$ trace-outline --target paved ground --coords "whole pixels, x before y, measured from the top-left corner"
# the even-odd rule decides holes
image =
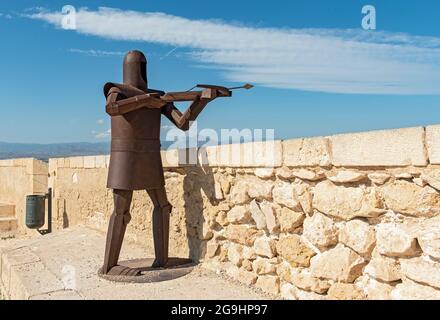
[[[76,227],[43,237],[21,240],[0,240],[1,264],[0,273],[4,292],[12,299],[128,299],[132,300],[145,299],[181,299],[185,300],[194,299],[222,300],[229,299],[233,300],[246,299],[267,299],[268,297],[255,290],[234,282],[199,266],[189,275],[172,281],[150,284],[119,284],[105,281],[97,276],[97,270],[102,262],[105,239],[104,235],[85,227]],[[123,249],[122,259],[126,260],[142,258],[152,255],[134,244],[126,244]]]

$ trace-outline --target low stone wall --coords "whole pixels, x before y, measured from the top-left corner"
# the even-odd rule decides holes
[[[15,213],[18,225],[18,230],[21,232],[27,232],[25,225],[25,216],[26,196],[34,194],[43,194],[47,193],[48,179],[48,165],[41,161],[30,158],[25,158],[21,159],[0,160],[0,203],[15,205]]]
[[[255,285],[268,293],[279,294],[288,299],[440,299],[440,126],[434,126],[304,139],[215,147],[198,150],[198,165],[183,165],[183,159],[192,151],[170,151],[163,154],[168,195],[174,207],[171,225],[171,254],[205,261],[205,267],[226,272],[230,277],[249,285]],[[79,224],[84,224],[105,231],[113,207],[111,191],[105,188],[109,157],[96,156],[59,159],[51,159],[49,163],[49,184],[54,190],[54,224],[57,229]],[[146,192],[136,192],[132,206],[133,219],[128,229],[128,238],[152,247],[151,216],[152,207]]]

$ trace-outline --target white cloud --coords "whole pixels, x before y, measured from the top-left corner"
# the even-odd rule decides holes
[[[92,131],[92,133],[96,139],[106,139],[110,138],[111,134],[111,129],[106,130],[108,131],[102,132],[98,132]]]
[[[100,125],[104,124],[104,120],[103,119],[99,119],[98,121],[97,119],[97,124]]]
[[[101,57],[118,56],[122,56],[126,53],[122,52],[116,51],[108,51],[91,49],[87,50],[71,48],[67,50],[72,53],[76,53],[90,56],[97,57]]]
[[[78,33],[111,39],[157,43],[190,50],[188,57],[197,61],[202,65],[220,69],[227,80],[239,82],[248,82],[270,87],[337,93],[389,94],[440,94],[440,38],[414,36],[406,34],[357,30],[293,29],[258,28],[225,23],[221,21],[201,20],[193,20],[161,13],[146,13],[106,8],[100,8],[96,12],[81,8],[76,13]],[[62,13],[41,11],[26,16],[31,18],[45,21],[57,27],[61,27]]]

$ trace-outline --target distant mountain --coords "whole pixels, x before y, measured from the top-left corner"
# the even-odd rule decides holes
[[[92,143],[69,143],[47,144],[14,143],[0,142],[0,159],[27,158],[35,158],[46,161],[50,158],[97,155],[106,155],[110,153],[110,142]],[[168,142],[162,142],[162,148],[165,149],[169,147],[172,143]]]
[[[48,144],[10,143],[0,142],[0,159],[23,158],[33,157],[42,160],[47,160],[50,158],[65,157],[109,154],[110,146],[110,142],[96,143],[70,143]]]

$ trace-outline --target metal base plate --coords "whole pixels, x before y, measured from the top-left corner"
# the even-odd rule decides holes
[[[135,268],[141,270],[141,275],[137,276],[121,276],[107,275],[102,273],[102,267],[98,272],[98,276],[106,280],[114,282],[131,283],[153,283],[173,280],[184,276],[192,272],[196,264],[188,259],[174,258],[170,258],[165,268],[153,268],[152,265],[155,260],[150,258],[148,259],[140,259],[120,262],[119,265],[131,268]]]

